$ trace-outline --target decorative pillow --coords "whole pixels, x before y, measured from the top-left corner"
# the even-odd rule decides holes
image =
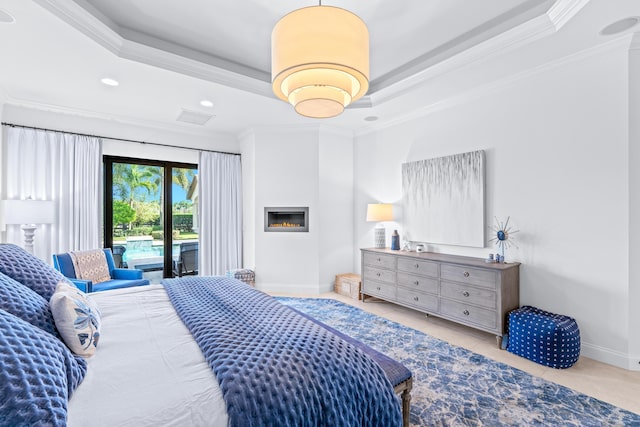
[[[0,412],[3,425],[39,425],[66,426],[67,406],[68,399],[84,378],[87,368],[86,361],[72,354],[61,341],[40,329],[3,310],[0,310],[0,386]]]
[[[83,357],[91,357],[95,352],[99,341],[101,325],[101,315],[97,305],[91,297],[66,281],[61,281],[57,286],[55,291],[49,302],[56,326],[62,338],[72,352]]]
[[[18,246],[11,244],[0,244],[0,272],[23,284],[37,293],[48,301],[52,295],[57,284],[64,279],[63,275],[41,260]]]
[[[111,280],[109,269],[104,251],[101,249],[97,249],[93,250],[69,252],[76,274],[76,278],[84,280],[91,280],[94,284],[106,281]]]
[[[54,319],[50,310],[48,301],[29,288],[1,273],[0,274],[0,308],[26,321],[55,336],[60,339],[60,337],[54,323]]]

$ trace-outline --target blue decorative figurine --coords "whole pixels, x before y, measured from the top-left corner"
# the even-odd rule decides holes
[[[394,230],[394,231],[391,238],[391,250],[400,250],[400,237],[397,230]]]

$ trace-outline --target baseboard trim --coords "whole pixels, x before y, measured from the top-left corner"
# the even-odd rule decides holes
[[[640,357],[636,356],[635,357],[625,353],[616,351],[589,343],[582,343],[581,348],[581,354],[586,357],[608,364],[632,371],[640,371]]]

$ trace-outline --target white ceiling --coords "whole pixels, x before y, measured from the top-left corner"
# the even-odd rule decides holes
[[[316,3],[287,0],[184,0],[179,2],[167,0],[0,0],[0,8],[16,18],[15,24],[0,23],[0,87],[8,104],[113,120],[147,126],[210,133],[220,132],[237,134],[251,127],[317,124],[317,120],[299,117],[288,104],[276,99],[270,89],[270,39],[272,27],[287,12]],[[323,124],[358,132],[438,108],[553,61],[625,37],[636,28],[614,36],[600,36],[601,28],[619,19],[640,15],[640,0],[405,0],[401,1],[383,0],[325,0],[324,5],[340,6],[357,14],[367,23],[370,33],[371,87],[368,95],[337,118],[322,120]],[[176,122],[182,109],[216,115],[203,126]],[[120,81],[119,87],[106,87],[98,81],[107,75]],[[211,99],[213,109],[198,105],[201,99]],[[363,120],[370,115],[380,117],[375,123]]]

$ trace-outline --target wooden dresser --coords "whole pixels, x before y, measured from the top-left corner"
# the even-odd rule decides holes
[[[361,249],[362,257],[362,297],[372,296],[405,306],[494,334],[500,339],[506,331],[506,317],[509,311],[519,307],[519,263],[484,263],[485,259],[425,252],[419,253],[382,249]]]

